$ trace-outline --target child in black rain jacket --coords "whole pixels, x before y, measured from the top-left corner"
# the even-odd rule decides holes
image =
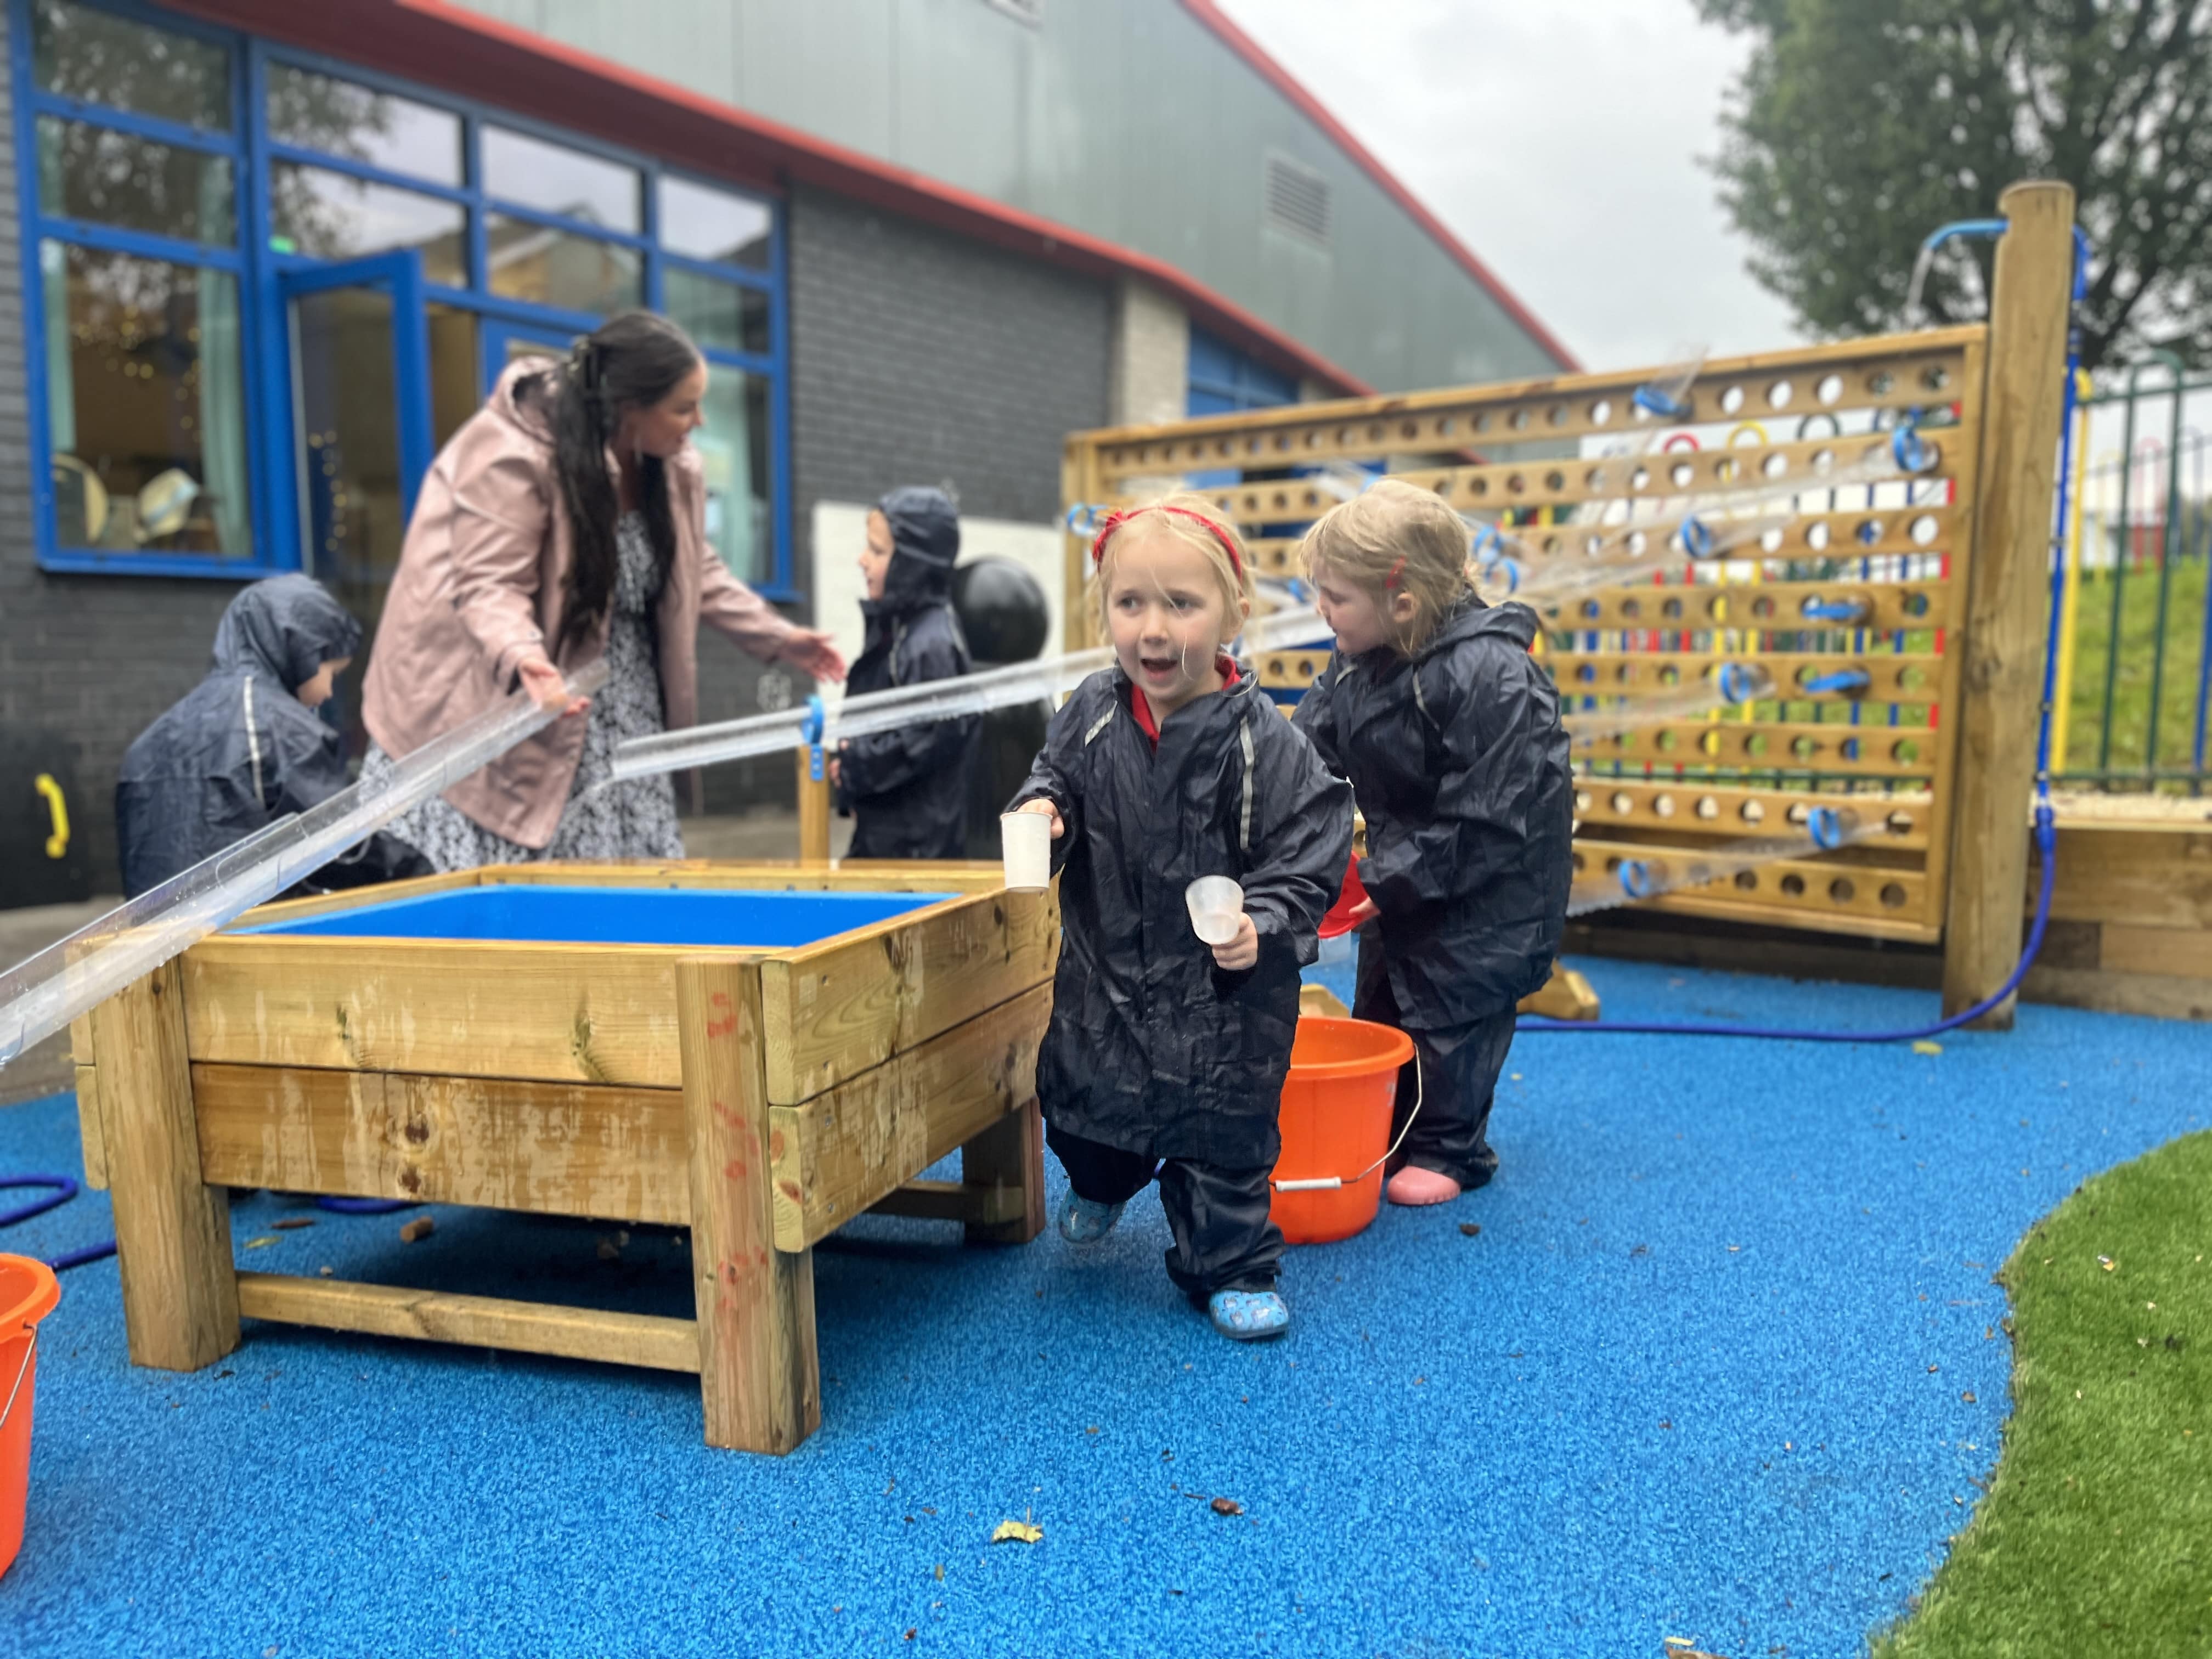
[[[1050,1024],[1039,1057],[1038,1087],[1050,1145],[1067,1171],[1072,1191],[1059,1222],[1063,1237],[1079,1245],[1102,1239],[1156,1172],[1175,1244],[1166,1256],[1169,1276],[1234,1340],[1272,1335],[1287,1326],[1289,1313],[1275,1287],[1283,1239],[1268,1218],[1279,1103],[1298,1018],[1299,969],[1317,955],[1317,928],[1345,867],[1351,838],[1351,794],[1221,649],[1240,630],[1251,603],[1248,558],[1233,530],[1202,497],[1180,496],[1109,519],[1092,547],[1103,622],[1118,663],[1087,679],[1057,713],[1017,806],[1051,816],[1064,930]],[[1203,876],[1229,876],[1243,886],[1245,909],[1234,940],[1212,948],[1196,938],[1184,898],[1188,884]]]
[[[868,516],[868,548],[860,563],[868,584],[866,645],[845,682],[848,696],[968,674],[971,659],[949,594],[961,540],[956,508],[942,490],[915,487],[890,491]],[[831,776],[842,809],[857,820],[848,856],[857,859],[955,859],[963,857],[969,784],[981,727],[980,717],[969,715],[851,739],[841,745]]]
[[[1572,785],[1568,746],[1553,684],[1528,654],[1538,622],[1525,605],[1485,605],[1469,583],[1466,524],[1430,491],[1387,480],[1331,510],[1307,535],[1303,551],[1337,649],[1293,717],[1332,769],[1350,779],[1366,826],[1368,852],[1357,871],[1365,892],[1353,1015],[1406,1030],[1418,1050],[1398,1090],[1394,1141],[1419,1101],[1386,1194],[1401,1205],[1443,1202],[1491,1179],[1498,1163],[1486,1138],[1495,1085],[1512,1040],[1517,1001],[1546,981],[1563,929],[1571,868]]]
[[[292,574],[255,582],[234,598],[219,625],[208,676],[135,740],[125,755],[117,790],[118,830],[125,896],[136,896],[283,817],[305,811],[349,785],[342,733],[316,713],[362,644],[361,626],[329,592],[307,576]],[[434,872],[419,851],[381,831],[298,884],[299,890],[319,891]]]

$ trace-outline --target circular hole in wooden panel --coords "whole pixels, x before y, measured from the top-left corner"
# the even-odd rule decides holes
[[[1613,413],[1613,407],[1608,400],[1600,399],[1591,405],[1589,411],[1589,420],[1593,425],[1602,426],[1609,423]]]
[[[1557,427],[1565,424],[1569,417],[1569,410],[1565,404],[1554,404],[1548,410],[1547,417],[1550,425]]]
[[[1891,813],[1885,821],[1885,827],[1891,834],[1902,836],[1911,833],[1915,827],[1915,820],[1912,815],[1899,810]]]
[[[1678,598],[1669,598],[1663,601],[1662,606],[1662,617],[1669,620],[1679,620],[1684,614],[1683,602]]]
[[[1897,684],[1900,690],[1909,692],[1918,691],[1924,688],[1927,678],[1925,672],[1917,665],[1909,665],[1898,672]]]
[[[1634,805],[1633,797],[1626,791],[1617,791],[1610,797],[1609,806],[1616,815],[1626,816],[1632,811]]]
[[[1922,617],[1927,615],[1930,608],[1930,600],[1926,593],[1917,591],[1908,591],[1899,596],[1899,603],[1901,610],[1909,617]]]
[[[1722,392],[1719,400],[1719,406],[1723,413],[1732,416],[1741,412],[1747,400],[1744,390],[1741,386],[1730,386]]]
[[[1911,522],[1908,533],[1914,544],[1924,547],[1933,544],[1939,532],[1939,522],[1933,514],[1920,514]]]
[[[1705,606],[1706,618],[1717,623],[1725,622],[1730,606],[1726,594],[1716,594],[1707,600]]]
[[[1759,538],[1759,544],[1762,551],[1768,554],[1778,553],[1784,544],[1784,532],[1780,526],[1772,526],[1763,532]]]
[[[1733,457],[1724,456],[1715,461],[1713,471],[1715,477],[1723,483],[1735,481],[1741,474],[1741,469],[1738,461]]]
[[[1218,441],[1215,452],[1221,457],[1232,456],[1234,447],[1232,440],[1224,439]]]
[[[1278,509],[1285,509],[1289,507],[1290,498],[1288,492],[1279,489],[1273,493],[1272,505]]]
[[[1868,377],[1867,385],[1869,392],[1872,396],[1880,397],[1887,396],[1895,386],[1895,375],[1887,368],[1872,372]]]
[[[1678,733],[1673,729],[1663,726],[1658,729],[1653,739],[1654,748],[1663,753],[1673,752],[1679,745]]]
[[[1585,856],[1579,850],[1571,854],[1572,868],[1579,873],[1586,868]]]
[[[1604,546],[1604,537],[1595,533],[1591,533],[1584,538],[1581,550],[1586,556],[1595,557],[1601,554]]]
[[[1649,487],[1650,476],[1647,469],[1638,466],[1631,472],[1628,482],[1628,489],[1631,493],[1639,492]]]
[[[1734,878],[1734,884],[1737,890],[1743,891],[1755,891],[1760,884],[1757,870],[1747,869],[1736,872]]]
[[[1815,473],[1825,474],[1832,469],[1837,459],[1832,449],[1823,447],[1811,456],[1809,464]]]
[[[1905,889],[1899,883],[1890,882],[1883,884],[1879,892],[1880,902],[1886,908],[1901,908],[1907,902],[1908,896]]]
[[[1548,490],[1555,493],[1564,489],[1565,482],[1564,473],[1557,469],[1547,472],[1545,476],[1545,487]]]
[[[1760,469],[1763,475],[1769,478],[1778,478],[1787,473],[1789,464],[1788,458],[1778,451],[1769,454],[1763,462]]]
[[[1377,441],[1383,439],[1387,434],[1387,427],[1381,422],[1370,422],[1367,430],[1368,439]]]
[[[1506,487],[1510,493],[1519,494],[1525,492],[1526,482],[1523,475],[1517,473],[1510,474],[1506,480]]]
[[[1792,739],[1790,745],[1792,755],[1802,760],[1809,760],[1818,754],[1821,746],[1818,741],[1808,734],[1801,734]]]
[[[1582,616],[1586,619],[1595,619],[1602,616],[1603,607],[1601,602],[1594,599],[1583,601],[1581,610]]]
[[[1639,528],[1630,532],[1624,544],[1628,552],[1633,556],[1640,556],[1647,550],[1649,544],[1648,534]]]
[[[1559,542],[1557,535],[1547,535],[1541,539],[1541,552],[1547,556],[1556,556],[1559,550]]]
[[[1744,823],[1755,825],[1764,822],[1766,816],[1765,804],[1755,799],[1744,800],[1739,811],[1739,816]]]
[[[1861,757],[1862,749],[1860,739],[1856,737],[1846,737],[1840,740],[1838,745],[1838,751],[1840,757],[1848,761],[1856,762]]]
[[[1905,738],[1899,741],[1892,746],[1892,758],[1899,763],[1908,765],[1916,764],[1921,760],[1921,746],[1916,739]]]
[[[1752,601],[1750,608],[1753,617],[1762,620],[1770,619],[1776,614],[1776,604],[1771,597],[1760,596]]]
[[[1478,498],[1486,495],[1489,487],[1488,479],[1478,476],[1469,480],[1468,485],[1468,491],[1471,495]]]
[[[1586,813],[1590,808],[1593,798],[1589,791],[1577,789],[1575,795],[1575,802],[1576,809],[1578,813]]]
[[[1670,794],[1662,793],[1654,798],[1651,803],[1651,810],[1656,816],[1662,819],[1671,818],[1674,815],[1676,809],[1675,800]]]
[[[1492,415],[1488,411],[1478,411],[1473,416],[1471,422],[1472,429],[1478,434],[1488,431],[1492,424]]]
[[[1937,364],[1930,366],[1923,371],[1920,378],[1923,385],[1929,390],[1938,392],[1944,390],[1949,384],[1951,376],[1948,370],[1944,365]]]
[[[1454,434],[1457,427],[1456,418],[1450,416],[1445,416],[1438,418],[1436,426],[1437,434],[1440,437],[1449,437]]]
[[[1584,488],[1594,493],[1601,488],[1604,475],[1602,468],[1592,467],[1586,471],[1583,480]]]
[[[1711,795],[1699,796],[1693,805],[1696,817],[1701,820],[1711,821],[1718,817],[1720,811],[1719,802]]]
[[[1824,520],[1816,520],[1806,528],[1805,541],[1808,547],[1816,551],[1824,550],[1829,546],[1831,539],[1830,526]]]
[[[1840,401],[1844,387],[1842,377],[1835,374],[1830,374],[1821,378],[1815,386],[1814,394],[1818,401],[1824,405],[1832,405]]]
[[[1722,746],[1721,732],[1716,728],[1709,728],[1699,734],[1697,745],[1705,755],[1717,757],[1720,754]]]
[[[1621,856],[1618,854],[1608,854],[1605,861],[1605,870],[1607,874],[1617,873],[1622,861]]]
[[[1677,489],[1686,489],[1694,481],[1695,474],[1693,466],[1686,461],[1676,463],[1669,471],[1669,480]]]
[[[1781,891],[1787,896],[1795,897],[1802,896],[1806,890],[1806,884],[1803,878],[1794,872],[1783,875],[1779,884]]]
[[[1616,667],[1614,677],[1617,683],[1624,686],[1633,685],[1636,677],[1636,665],[1625,662]],[[1667,683],[1665,677],[1668,671],[1662,669],[1660,675],[1662,684]]]
[[[1633,620],[1642,616],[1640,600],[1632,597],[1622,600],[1620,607],[1620,613],[1623,617]]]
[[[1803,803],[1796,803],[1786,808],[1785,821],[1794,825],[1802,826],[1809,820],[1810,808]]]
[[[1310,449],[1317,449],[1323,441],[1323,434],[1317,431],[1309,431],[1304,437],[1305,447]]]
[[[1764,757],[1768,748],[1768,739],[1765,733],[1754,731],[1747,734],[1743,742],[1743,752],[1747,757],[1756,758]],[[1757,822],[1759,816],[1763,816],[1763,808],[1759,808],[1755,816],[1753,811],[1758,804],[1753,803],[1745,809],[1747,821]]]
[[[1680,681],[1681,671],[1678,665],[1670,662],[1662,665],[1657,671],[1656,678],[1659,684],[1668,686],[1677,685]]]
[[[1512,411],[1509,422],[1512,429],[1518,431],[1527,429],[1530,422],[1530,413],[1526,408],[1518,408]]]
[[[1261,453],[1264,445],[1263,437],[1255,434],[1247,441],[1247,454],[1256,455]]]
[[[1400,428],[1400,434],[1401,438],[1410,440],[1416,439],[1419,434],[1419,422],[1411,419],[1407,419],[1401,422]]]
[[[1879,518],[1868,518],[1859,522],[1855,530],[1856,538],[1863,545],[1872,546],[1880,543],[1884,535],[1884,524]]]
[[[1577,665],[1574,677],[1580,682],[1586,684],[1594,683],[1597,677],[1597,670],[1594,664],[1585,662]]]
[[[1771,409],[1779,410],[1790,405],[1794,395],[1794,388],[1791,382],[1785,379],[1771,384],[1766,393],[1766,403]]]
[[[1856,888],[1854,884],[1849,878],[1838,877],[1831,881],[1827,889],[1829,898],[1838,903],[1849,903],[1856,897]]]

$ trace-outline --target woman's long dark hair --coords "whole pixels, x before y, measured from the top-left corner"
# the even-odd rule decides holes
[[[658,404],[703,361],[696,346],[678,325],[651,312],[630,311],[614,315],[590,335],[579,337],[565,366],[526,384],[522,393],[546,414],[553,434],[556,471],[572,530],[574,555],[566,583],[565,613],[558,647],[565,648],[598,626],[611,603],[617,567],[618,495],[606,458],[617,428],[627,410]],[[637,495],[663,582],[675,557],[676,537],[665,462],[653,456],[637,457]]]

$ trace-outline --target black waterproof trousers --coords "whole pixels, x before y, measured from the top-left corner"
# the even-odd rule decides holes
[[[1376,927],[1372,923],[1360,931],[1353,1018],[1406,1030],[1415,1044],[1416,1057],[1401,1069],[1394,1106],[1392,1140],[1406,1133],[1389,1172],[1409,1164],[1447,1176],[1468,1190],[1484,1185],[1496,1174],[1499,1161],[1486,1139],[1495,1091],[1513,1039],[1518,1011],[1512,1007],[1449,1030],[1425,1030],[1405,1025],[1393,994]],[[1409,1131],[1405,1125],[1419,1101],[1419,1115]]]
[[[1196,1302],[1224,1289],[1256,1292],[1275,1290],[1284,1240],[1269,1218],[1271,1169],[1233,1170],[1181,1159],[1158,1160],[1062,1131],[1047,1122],[1047,1142],[1066,1171],[1073,1190],[1086,1200],[1103,1204],[1126,1202],[1158,1176],[1161,1199],[1175,1243],[1164,1256],[1170,1280]]]

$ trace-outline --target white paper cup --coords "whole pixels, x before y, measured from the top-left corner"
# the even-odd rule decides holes
[[[1205,877],[1193,882],[1186,888],[1186,902],[1195,934],[1208,945],[1223,945],[1234,940],[1239,930],[1243,907],[1243,891],[1237,882],[1224,877]]]
[[[1005,885],[1010,890],[1042,890],[1050,885],[1051,816],[1036,812],[1012,812],[1000,816]]]

